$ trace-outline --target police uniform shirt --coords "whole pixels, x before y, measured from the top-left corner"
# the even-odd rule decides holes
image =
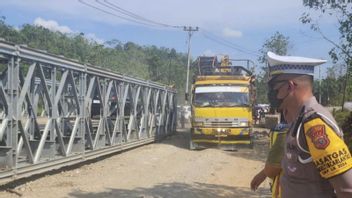
[[[296,121],[291,127],[286,138],[286,144],[282,161],[283,175],[281,178],[282,198],[289,198],[306,197],[313,198],[328,198],[335,197],[334,190],[328,180],[333,177],[345,172],[352,168],[352,160],[351,155],[342,137],[342,133],[339,129],[332,115],[312,97],[304,105],[304,110],[302,119],[300,123]]]

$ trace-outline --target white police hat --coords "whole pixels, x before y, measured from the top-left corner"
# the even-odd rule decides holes
[[[269,65],[269,75],[272,76],[282,74],[301,74],[314,76],[314,66],[316,66],[322,64],[326,62],[326,60],[309,58],[304,57],[290,56],[281,56],[269,51],[267,54],[267,58]]]

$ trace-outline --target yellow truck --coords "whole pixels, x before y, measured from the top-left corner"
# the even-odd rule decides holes
[[[252,110],[255,97],[254,77],[249,69],[249,64],[254,63],[249,60],[232,60],[225,56],[219,63],[216,57],[198,57],[198,66],[196,74],[193,78],[191,104],[191,122],[190,149],[196,149],[202,147],[217,146],[229,150],[234,150],[240,145],[252,146],[251,134],[253,125]],[[235,61],[247,62],[243,66],[239,65],[231,65]]]

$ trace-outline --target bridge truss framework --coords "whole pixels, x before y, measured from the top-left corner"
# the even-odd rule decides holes
[[[73,60],[51,54],[24,46],[17,45],[4,41],[0,41],[0,184],[63,167],[156,141],[174,132],[176,128],[176,91],[170,87],[157,83],[115,73],[99,68],[85,65]]]

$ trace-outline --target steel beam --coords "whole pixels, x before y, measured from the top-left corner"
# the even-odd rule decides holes
[[[17,45],[4,41],[0,41],[0,57],[7,62],[7,68],[0,73],[0,184],[20,178],[62,167],[123,150],[150,143],[172,133],[175,129],[176,107],[176,91],[162,84],[128,76],[90,65],[85,65],[61,56],[53,55],[39,50]]]

